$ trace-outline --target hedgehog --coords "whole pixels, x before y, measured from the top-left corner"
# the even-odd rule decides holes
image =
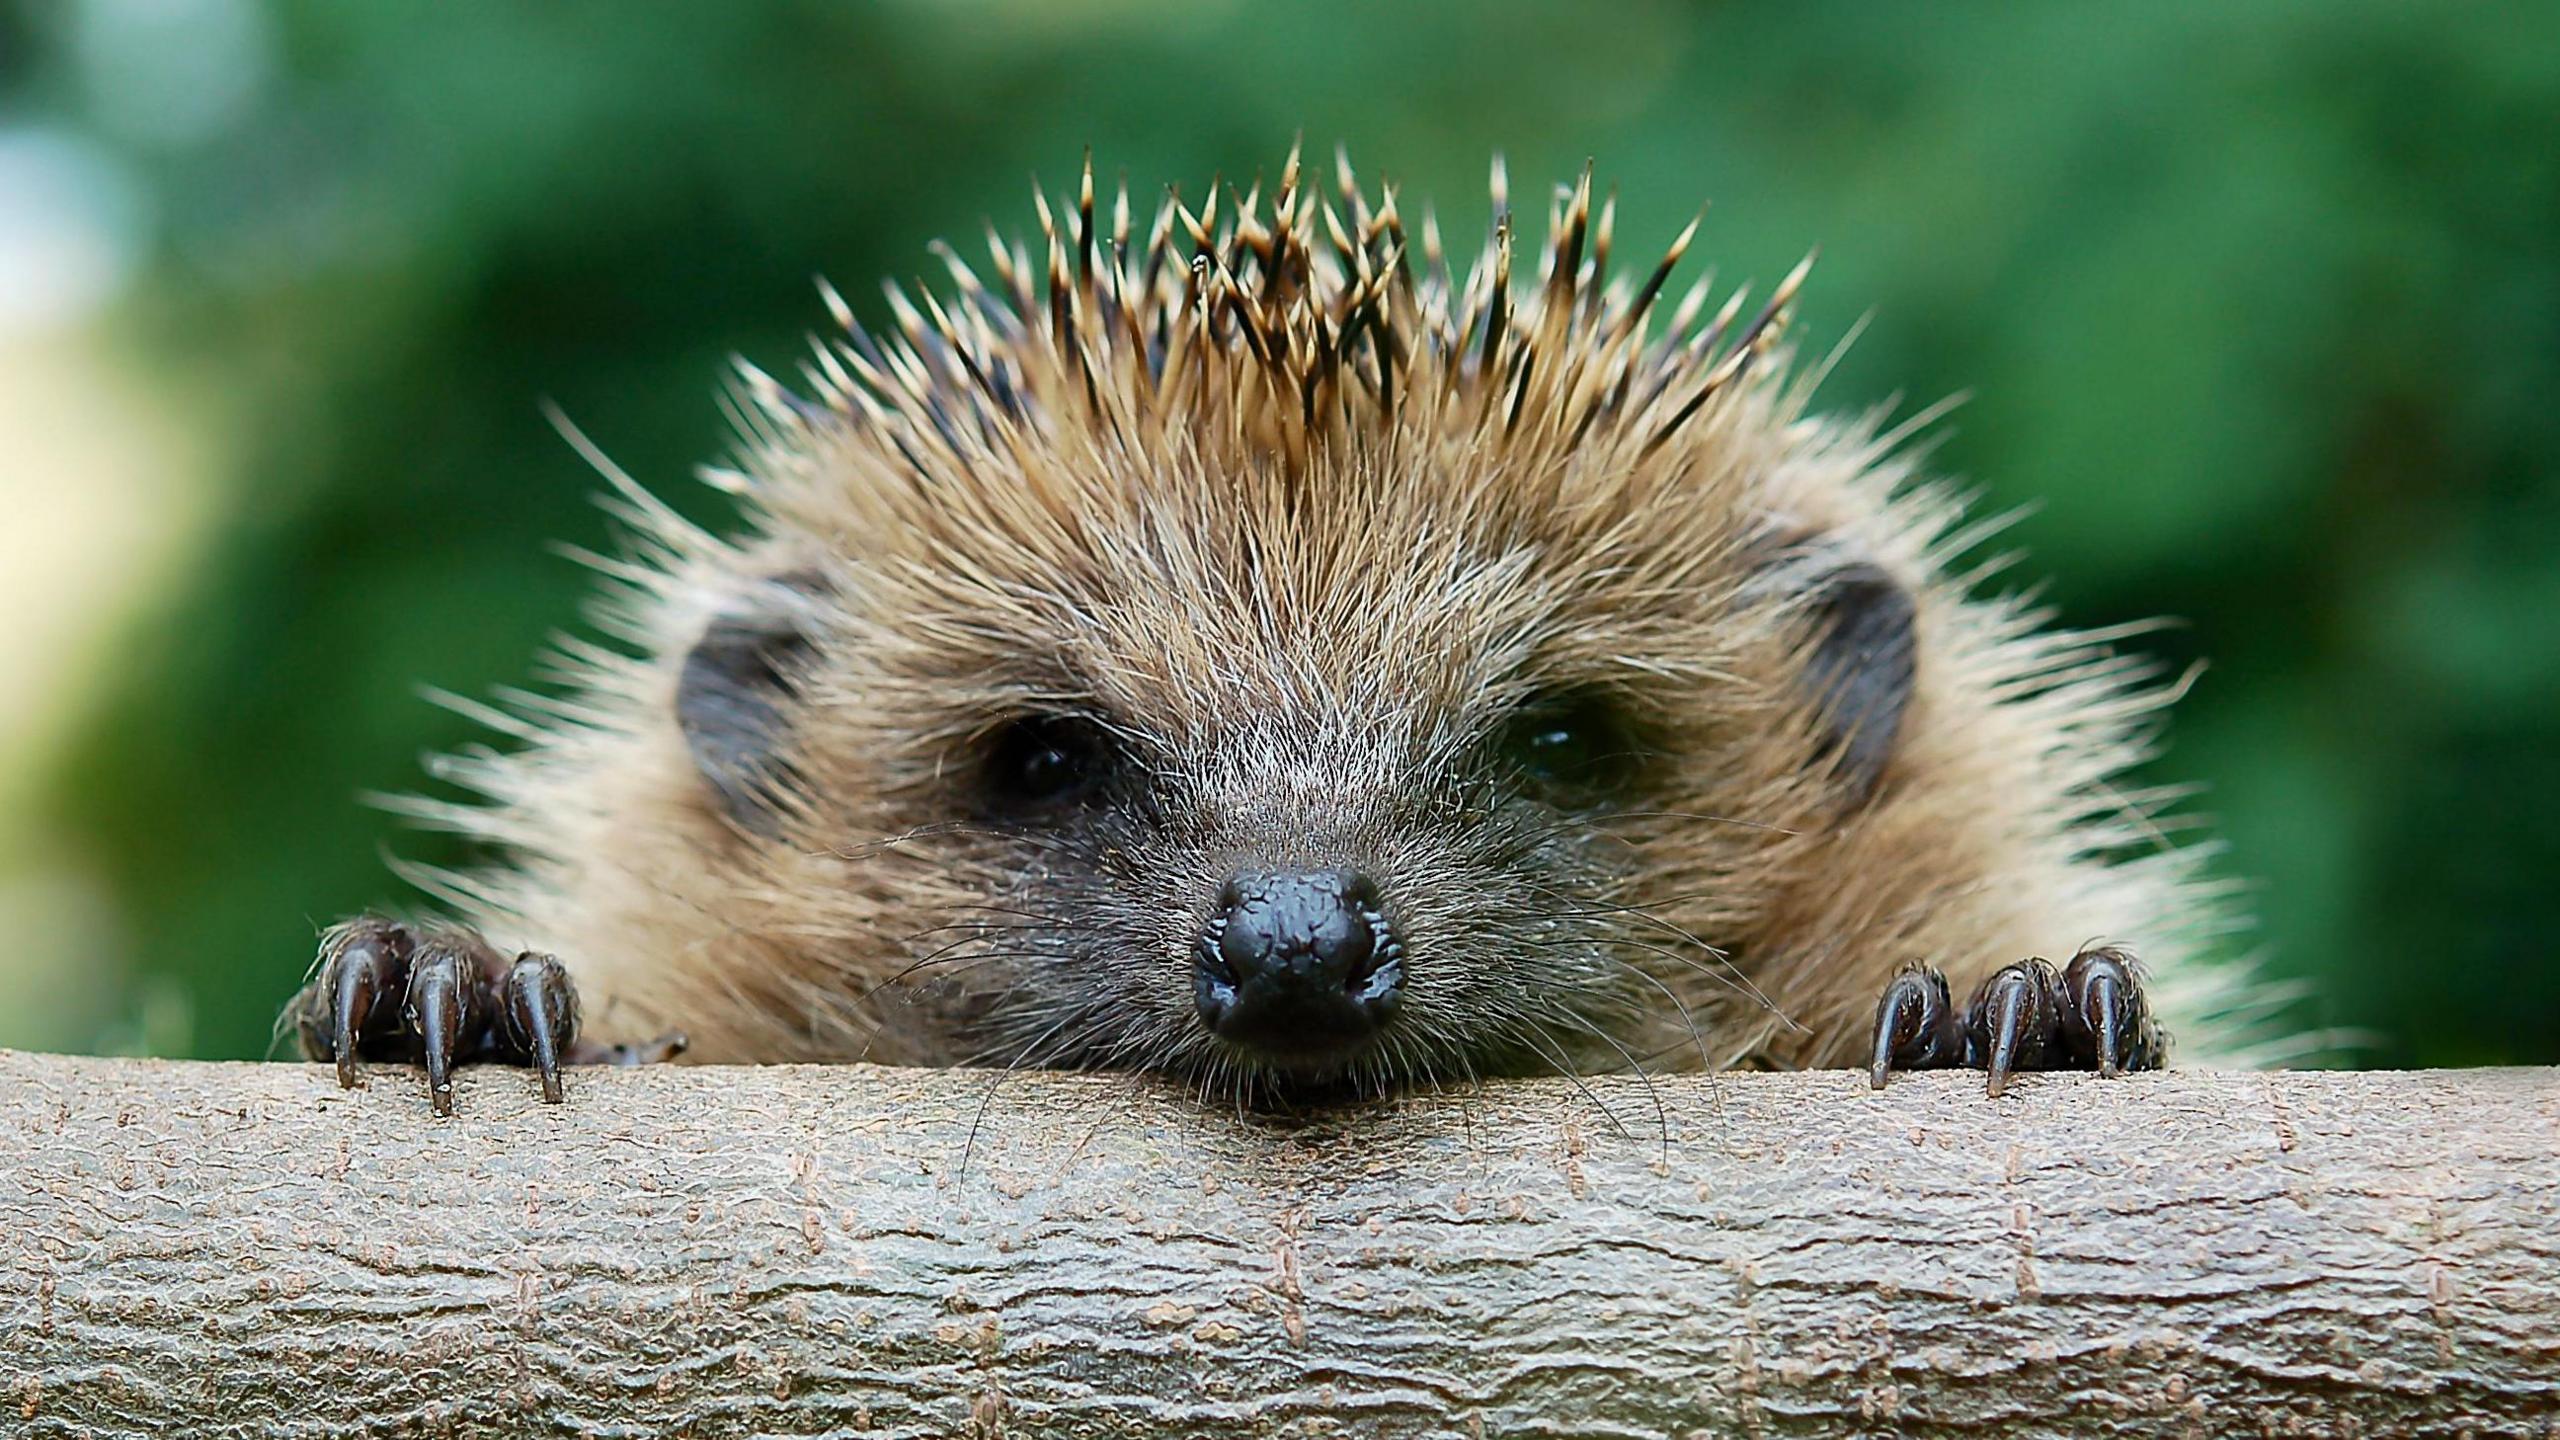
[[[1078,192],[1054,205],[1035,185],[1037,249],[988,229],[984,266],[937,242],[948,284],[884,287],[895,329],[876,334],[822,281],[833,324],[788,385],[742,360],[726,395],[737,446],[701,477],[736,499],[734,534],[693,525],[560,425],[608,481],[629,545],[601,557],[600,640],[562,639],[548,689],[458,705],[511,742],[443,758],[435,771],[471,797],[405,801],[410,816],[483,843],[481,868],[405,870],[438,904],[432,918],[361,917],[331,928],[284,1022],[349,1085],[367,1058],[419,1063],[439,1112],[464,1062],[528,1065],[556,1102],[564,1064],[688,1059],[1151,1070],[1236,1099],[1370,1094],[1505,1075],[1750,1067],[1980,1068],[1993,1096],[2019,1071],[2156,1068],[2175,1032],[2185,1058],[2237,1056],[2249,997],[2216,946],[2238,918],[2167,792],[2129,784],[2179,686],[2107,632],[2063,630],[2030,596],[1986,593],[1985,522],[1920,454],[1937,413],[1824,415],[1786,333],[1811,255],[1760,300],[1702,277],[1666,298],[1698,220],[1643,271],[1614,266],[1615,192],[1595,203],[1590,169],[1554,189],[1534,267],[1522,264],[1499,159],[1487,241],[1461,274],[1428,207],[1410,228],[1395,185],[1365,186],[1342,157],[1329,195],[1292,151],[1271,192],[1170,187],[1140,236],[1125,187],[1099,210],[1089,155]]]

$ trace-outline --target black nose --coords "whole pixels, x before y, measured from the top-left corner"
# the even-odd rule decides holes
[[[1202,1021],[1218,1035],[1283,1060],[1318,1060],[1352,1048],[1371,1036],[1392,1014],[1402,991],[1402,952],[1380,907],[1374,882],[1357,871],[1339,870],[1238,874],[1222,887],[1218,910],[1201,938],[1194,993]]]

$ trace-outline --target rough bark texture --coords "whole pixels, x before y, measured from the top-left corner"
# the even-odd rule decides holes
[[[1364,1435],[2560,1434],[2560,1071],[2023,1078],[1996,1103],[1968,1073],[1906,1077],[1880,1096],[1846,1073],[1513,1084],[1285,1121],[1204,1109],[1174,1086],[1138,1078],[801,1067],[578,1072],[565,1107],[542,1107],[523,1072],[474,1071],[453,1120],[435,1121],[412,1075],[343,1094],[318,1067],[105,1061],[7,1053],[0,1062],[0,1425],[8,1434]]]

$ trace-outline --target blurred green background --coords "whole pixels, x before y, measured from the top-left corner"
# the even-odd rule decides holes
[[[1717,202],[1693,254],[1764,286],[1812,244],[1824,247],[1800,331],[1818,348],[1874,315],[1824,392],[1836,407],[1971,391],[1936,456],[2002,506],[2038,504],[2012,534],[2070,621],[2185,620],[2146,644],[2174,666],[2209,658],[2157,773],[2199,782],[2263,922],[2249,945],[2316,987],[2301,1023],[2369,1029],[2378,1063],[2560,1060],[2560,272],[2560,7],[2324,3],[1995,6],[1078,3],[673,6],[76,0],[0,8],[0,1044],[257,1055],[325,920],[403,896],[383,857],[451,858],[355,797],[422,786],[419,755],[481,738],[417,694],[521,682],[546,631],[573,623],[587,577],[545,542],[609,543],[593,479],[539,416],[554,398],[630,470],[702,515],[719,508],[685,477],[726,441],[712,392],[731,351],[785,371],[822,316],[810,276],[826,273],[876,317],[875,278],[926,274],[930,238],[1026,226],[1031,174],[1064,187],[1086,146],[1139,193],[1274,170],[1294,133],[1433,197],[1457,234],[1481,226],[1487,154],[1502,149],[1524,196],[1595,156],[1632,252],[1665,242],[1703,197]]]

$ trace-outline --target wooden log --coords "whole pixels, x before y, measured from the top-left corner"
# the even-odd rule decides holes
[[[1910,1076],[1878,1095],[1851,1073],[1517,1082],[1294,1117],[1242,1116],[1150,1077],[787,1067],[576,1072],[566,1106],[543,1107],[522,1071],[471,1071],[452,1120],[433,1119],[416,1077],[387,1069],[345,1093],[318,1067],[125,1061],[0,1053],[0,1430],[10,1434],[495,1435],[1489,1435],[2560,1434],[2560,1070],[2025,1077],[1995,1102],[1972,1074]]]

